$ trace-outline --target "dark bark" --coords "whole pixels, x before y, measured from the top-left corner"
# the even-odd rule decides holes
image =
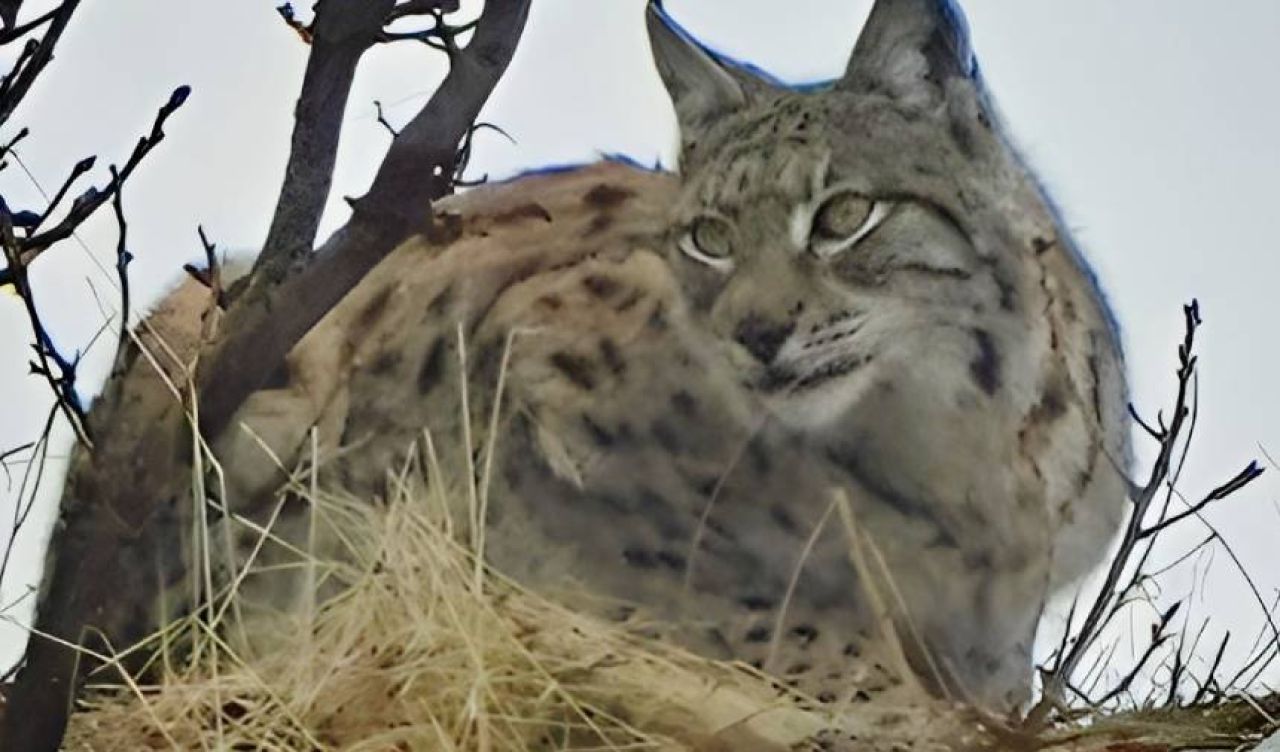
[[[367,49],[374,44],[395,4],[394,0],[327,0],[318,5],[311,33],[311,48],[300,97],[295,108],[295,121],[289,158],[271,225],[262,251],[254,265],[254,277],[274,284],[283,278],[291,265],[310,254],[329,193],[346,104],[359,60]]]
[[[69,476],[36,625],[39,635],[29,643],[25,665],[10,697],[3,739],[4,752],[50,752],[59,746],[79,679],[77,654],[58,641],[81,645],[86,635],[102,634],[117,650],[143,635],[129,633],[129,625],[140,623],[138,610],[154,598],[157,553],[171,551],[177,536],[174,531],[190,480],[189,429],[182,405],[136,393],[136,386],[123,378],[110,385],[89,419],[101,438],[93,455],[80,454]],[[428,103],[394,142],[367,196],[356,202],[352,220],[326,243],[305,270],[277,285],[263,284],[234,303],[223,324],[224,337],[205,352],[197,385],[203,434],[212,441],[228,424],[235,411],[264,381],[293,346],[375,264],[412,233],[428,226],[431,201],[450,192],[457,148],[512,57],[532,0],[488,0],[471,44],[452,55],[451,72]]]
[[[53,58],[53,51],[67,25],[79,4],[79,0],[66,0],[54,11],[44,36],[37,42],[28,42],[29,55],[25,53],[0,87],[0,125],[4,124],[24,98],[45,67]],[[14,8],[15,17],[18,9]]]
[[[18,15],[21,8],[22,0],[0,0],[0,23],[3,23],[5,28],[13,28],[16,24]]]

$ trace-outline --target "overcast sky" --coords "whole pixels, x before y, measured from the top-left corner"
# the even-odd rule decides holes
[[[1097,270],[1124,327],[1135,403],[1149,415],[1169,400],[1183,302],[1198,296],[1205,316],[1198,439],[1182,488],[1195,497],[1267,450],[1280,458],[1280,353],[1275,344],[1280,256],[1272,224],[1280,198],[1280,114],[1275,77],[1280,68],[1280,4],[1272,0],[1071,0],[967,0],[975,48],[1011,131],[1056,198]],[[38,184],[51,193],[80,157],[99,154],[95,179],[102,184],[109,161],[122,161],[175,85],[192,84],[191,100],[170,122],[168,138],[126,187],[135,300],[151,300],[179,277],[181,263],[201,257],[194,226],[201,222],[222,248],[249,249],[262,241],[281,179],[296,95],[308,51],[274,14],[274,0],[99,0],[84,3],[63,39],[57,59],[0,138],[6,142],[22,124],[33,130],[17,151],[21,161],[0,174],[0,192],[12,207],[40,207]],[[521,48],[483,116],[514,136],[515,145],[489,133],[479,136],[472,172],[499,177],[553,163],[592,161],[608,151],[671,164],[675,122],[649,58],[642,22],[643,0],[537,0]],[[795,83],[838,75],[870,5],[860,0],[667,0],[671,13],[713,46]],[[325,233],[346,221],[341,196],[363,193],[389,139],[374,119],[372,101],[382,99],[393,122],[402,123],[420,106],[445,72],[440,57],[407,43],[366,55],[353,93]],[[109,267],[116,237],[109,210],[88,224],[77,243],[66,243],[32,268],[41,309],[64,350],[84,348],[116,302],[113,283],[90,259]],[[1280,470],[1208,515],[1269,600],[1280,586]],[[18,300],[0,294],[0,451],[36,437],[49,405],[45,386],[25,373],[29,332]],[[1231,628],[1247,643],[1264,622],[1251,590],[1220,547],[1167,579],[1166,597],[1196,591],[1190,623],[1215,615],[1205,639]],[[10,603],[35,581],[53,502],[39,508],[19,549],[17,568],[0,587],[0,603]],[[81,373],[85,393],[94,393],[111,354],[105,338],[89,352]],[[1192,521],[1166,541],[1163,558],[1170,561],[1209,532]],[[21,633],[0,624],[0,666],[16,655]],[[13,511],[0,475],[0,527]]]

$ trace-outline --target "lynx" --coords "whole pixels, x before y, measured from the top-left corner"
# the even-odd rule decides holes
[[[496,567],[539,589],[569,597],[581,591],[607,596],[620,617],[636,607],[670,625],[670,637],[706,654],[753,663],[824,699],[849,698],[882,684],[867,653],[888,614],[927,686],[995,709],[1012,710],[1030,695],[1032,639],[1047,596],[1097,563],[1119,522],[1126,496],[1125,383],[1118,334],[1096,284],[1044,193],[1002,132],[976,67],[961,11],[944,0],[878,0],[842,77],[822,89],[794,91],[723,62],[650,5],[646,18],[657,68],[674,102],[681,132],[680,177],[608,163],[476,189],[436,205],[436,221],[457,230],[451,240],[415,238],[386,258],[292,351],[274,383],[243,404],[233,426],[215,448],[230,473],[227,502],[247,516],[264,518],[282,478],[259,439],[288,467],[307,457],[314,427],[326,482],[371,500],[386,493],[387,474],[429,430],[447,468],[468,468],[485,457],[496,429],[486,555]],[[183,558],[176,534],[156,556],[176,581]],[[123,629],[135,638],[155,626],[136,620]],[[283,598],[264,581],[264,599]]]

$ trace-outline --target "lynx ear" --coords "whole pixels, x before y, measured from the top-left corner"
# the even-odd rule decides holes
[[[845,74],[838,83],[839,88],[857,91],[880,90],[908,98],[929,94],[950,78],[972,78],[977,70],[971,48],[967,22],[961,9],[951,0],[877,0],[853,52]]]
[[[652,52],[657,69],[674,104],[681,131],[685,134],[706,124],[722,114],[738,109],[747,102],[747,93],[741,83],[727,70],[718,63],[713,56],[668,16],[662,8],[660,0],[650,0],[646,13],[646,23]]]

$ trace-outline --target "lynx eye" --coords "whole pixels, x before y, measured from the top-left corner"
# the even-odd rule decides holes
[[[718,270],[727,271],[733,269],[733,229],[725,220],[709,216],[696,218],[678,245],[683,253],[696,260]]]
[[[827,258],[849,249],[877,228],[891,212],[892,204],[886,201],[878,201],[859,194],[845,191],[838,193],[824,201],[813,216],[810,232],[810,241],[813,252],[820,257]]]

